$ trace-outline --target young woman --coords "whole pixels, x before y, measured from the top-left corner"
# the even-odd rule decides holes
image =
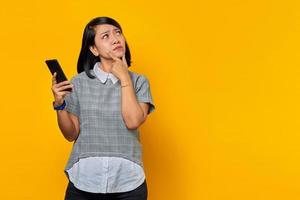
[[[147,115],[155,109],[152,98],[148,79],[144,76],[128,70],[131,63],[130,51],[120,26],[114,19],[107,17],[98,17],[89,21],[84,30],[82,44],[77,66],[78,74],[70,80],[56,84],[56,72],[52,78],[52,88],[54,99],[53,105],[57,113],[58,125],[65,138],[70,142],[74,141],[72,150],[64,171],[69,181],[65,196],[65,200],[114,199],[147,200],[147,187],[142,158],[142,148],[138,128],[145,122]],[[72,92],[65,91],[72,87]]]

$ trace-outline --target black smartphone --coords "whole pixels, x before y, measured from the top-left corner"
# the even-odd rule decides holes
[[[56,78],[57,83],[59,83],[67,80],[67,78],[64,73],[60,65],[56,59],[50,59],[52,60],[47,60],[45,61],[52,75],[53,75],[55,71],[57,73]],[[67,88],[69,89],[65,89],[64,91],[72,91],[72,88]]]

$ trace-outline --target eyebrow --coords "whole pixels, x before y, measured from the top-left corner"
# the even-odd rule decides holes
[[[105,31],[99,34],[101,35],[105,33],[108,33],[110,31],[108,30],[106,31]],[[119,28],[115,28],[114,30],[121,30]]]

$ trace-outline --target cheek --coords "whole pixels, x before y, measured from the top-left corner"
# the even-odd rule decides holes
[[[97,48],[100,55],[105,57],[109,56],[107,54],[107,50],[109,49],[108,45],[104,43],[99,43],[99,41],[96,45]]]
[[[121,41],[122,44],[125,48],[125,38],[123,37],[122,36]]]

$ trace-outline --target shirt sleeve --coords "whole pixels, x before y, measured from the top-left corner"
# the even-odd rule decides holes
[[[65,107],[66,111],[77,116],[79,116],[79,109],[78,92],[78,86],[77,82],[73,77],[70,82],[73,84],[73,89],[71,93],[65,96],[66,107],[65,105]]]
[[[149,81],[148,80],[145,76],[141,75],[138,79],[136,85],[136,95],[138,102],[149,103],[149,107],[148,114],[149,114],[155,110],[155,106],[152,98]]]

